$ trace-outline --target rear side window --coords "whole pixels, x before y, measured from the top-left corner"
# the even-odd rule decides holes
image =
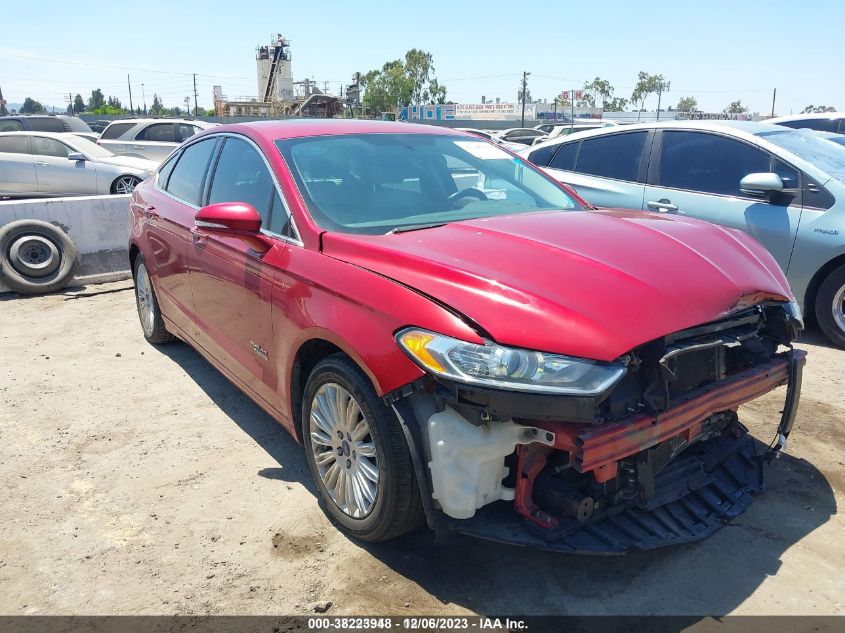
[[[216,144],[216,139],[207,139],[194,144],[184,149],[171,173],[165,190],[175,197],[195,206],[199,206],[201,202],[204,181],[209,161]]]
[[[135,140],[139,140],[161,142],[177,142],[174,131],[174,127],[172,123],[159,123],[152,124],[141,130],[136,136]]]
[[[749,173],[770,172],[770,154],[737,140],[709,133],[678,131],[663,131],[658,184],[661,186],[707,193],[743,197],[740,187],[740,180]]]
[[[71,149],[63,143],[51,138],[33,136],[31,139],[32,154],[37,155],[64,158],[66,158]]]
[[[21,122],[17,120],[13,119],[0,119],[0,132],[17,131],[23,130],[23,126]]]
[[[619,180],[636,181],[639,170],[647,131],[608,135],[582,140],[575,171],[581,173]]]
[[[26,136],[10,136],[8,137],[0,137],[0,153],[6,153],[29,154],[29,148]]]
[[[49,117],[35,117],[30,119],[30,123],[32,131],[51,132],[64,132],[68,129],[60,118]]]
[[[101,136],[101,140],[105,140],[116,139],[123,135],[124,133],[136,124],[134,123],[114,123],[105,128]]]
[[[199,127],[189,124],[180,123],[178,126],[179,136],[181,141],[186,140],[201,130]]]
[[[178,159],[180,154],[178,153],[172,156],[167,162],[163,164],[159,170],[158,185],[161,188],[166,189],[169,177]]]
[[[580,142],[571,142],[569,143],[561,144],[559,150],[550,163],[549,167],[562,170],[571,171],[575,170],[575,162]]]
[[[813,119],[793,120],[794,121],[781,122],[780,125],[796,129],[810,129],[819,131],[836,132],[838,128],[838,121],[830,119],[812,118]]]
[[[262,217],[262,226],[271,230],[273,207],[273,198],[276,192],[272,178],[266,165],[256,149],[249,143],[240,139],[230,137],[226,140],[215,171],[209,194],[209,204],[224,202],[241,202],[249,204],[255,208]],[[282,207],[279,212],[286,213]]]
[[[549,163],[552,157],[559,146],[557,145],[550,145],[531,151],[528,156],[528,160],[536,165],[544,167],[549,166]]]

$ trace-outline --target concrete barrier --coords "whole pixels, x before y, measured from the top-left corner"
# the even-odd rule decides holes
[[[128,279],[130,275],[127,249],[128,235],[128,208],[130,195],[111,195],[107,196],[87,196],[17,201],[0,201],[0,226],[16,220],[36,219],[51,223],[63,229],[74,243],[79,253],[79,260],[70,286]],[[0,283],[0,292],[10,291]]]

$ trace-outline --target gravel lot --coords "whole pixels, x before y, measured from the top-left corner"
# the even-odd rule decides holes
[[[7,614],[306,614],[319,602],[331,601],[330,614],[557,614],[697,614],[706,613],[845,614],[845,534],[842,508],[845,488],[845,352],[830,348],[812,331],[799,346],[809,351],[803,397],[788,453],[768,468],[767,489],[744,515],[705,542],[614,558],[593,558],[551,554],[462,538],[436,546],[426,529],[375,547],[351,541],[331,526],[318,507],[301,450],[295,441],[186,344],[154,349],[143,341],[128,282],[84,288],[90,296],[66,294],[35,298],[0,297],[0,612]],[[741,419],[767,444],[773,437],[783,396],[782,389],[741,410]]]

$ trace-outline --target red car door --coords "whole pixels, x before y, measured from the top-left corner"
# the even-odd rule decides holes
[[[267,262],[278,258],[277,250],[288,247],[282,240],[278,241],[268,253],[258,254],[240,239],[213,234],[194,226],[191,256],[191,285],[195,302],[200,345],[218,361],[221,366],[268,407],[280,411],[277,387],[277,364],[273,347],[273,329],[271,315],[271,299],[275,268]],[[226,202],[242,202],[252,205],[262,217],[262,228],[270,227],[272,213],[285,213],[269,168],[257,147],[243,138],[231,135],[226,137],[208,186],[207,204]]]
[[[194,305],[189,279],[188,259],[193,247],[192,237],[190,231],[194,224],[194,218],[202,196],[205,175],[218,140],[211,138],[190,145],[163,167],[154,187],[146,187],[137,212],[144,217],[145,235],[149,250],[145,255],[151,259],[149,264],[155,272],[157,296],[162,313],[185,333],[192,337],[196,336],[196,329],[193,325]]]

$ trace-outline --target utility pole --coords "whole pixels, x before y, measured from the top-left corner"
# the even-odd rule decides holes
[[[130,76],[131,75],[127,74],[127,81],[129,92],[130,107],[130,111],[134,111],[132,100],[131,84],[130,80]]]
[[[144,116],[148,115],[147,114],[147,108],[145,98],[144,83],[142,83],[142,94],[143,108]]]
[[[776,88],[774,88],[773,91],[772,108],[771,113],[771,117],[775,117],[775,110],[776,92]]]
[[[193,77],[194,99],[195,106],[194,111],[194,116],[196,116],[198,111],[197,98],[197,97],[196,74],[194,72]]]
[[[521,127],[525,127],[525,106],[526,102],[527,82],[527,77],[531,72],[523,71],[522,88],[521,96],[522,104]]]
[[[670,88],[670,82],[666,82],[660,81],[658,84],[658,98],[657,115],[656,119],[659,121],[660,113],[660,107],[661,103],[662,93],[664,89],[668,92]]]

